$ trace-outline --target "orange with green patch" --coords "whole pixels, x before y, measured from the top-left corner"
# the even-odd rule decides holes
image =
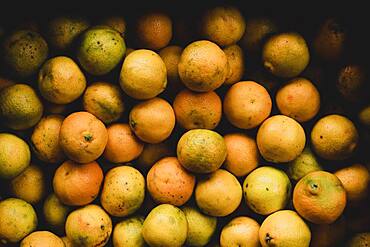
[[[346,192],[340,180],[333,174],[323,171],[315,171],[317,172],[312,172],[303,177],[296,185],[293,194],[293,203],[296,210],[301,216],[307,220],[316,224],[332,224],[342,214],[346,204]]]
[[[101,207],[97,205],[92,204],[78,209],[70,213],[68,217],[66,222],[65,227],[66,234],[69,240],[76,246],[84,247],[88,247],[92,246],[97,247],[105,246],[109,239],[112,232],[112,222],[109,216]]]

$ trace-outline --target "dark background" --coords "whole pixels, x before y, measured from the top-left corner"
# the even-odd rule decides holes
[[[334,87],[336,73],[341,66],[350,63],[358,63],[368,68],[369,44],[369,15],[364,7],[354,1],[334,2],[298,1],[294,2],[274,1],[189,1],[164,0],[158,1],[107,1],[87,2],[66,0],[68,1],[49,1],[45,3],[29,1],[25,2],[17,1],[8,2],[0,13],[0,27],[4,28],[5,34],[31,20],[36,22],[41,27],[41,34],[49,19],[59,15],[74,15],[84,17],[90,20],[91,24],[96,24],[103,16],[118,15],[125,17],[130,28],[137,15],[153,9],[163,10],[171,15],[173,20],[180,18],[187,19],[189,29],[194,29],[202,11],[215,5],[223,3],[233,4],[241,10],[246,19],[255,16],[268,16],[277,22],[280,31],[295,31],[301,33],[309,44],[323,21],[330,17],[336,18],[348,33],[349,38],[345,53],[340,62],[332,64],[322,62],[311,52],[311,62],[325,70],[324,81],[325,87],[320,91],[323,101],[323,110],[325,105],[334,104],[343,110],[343,114],[352,119],[360,131],[361,144],[354,159],[343,162],[334,162],[320,161],[326,170],[333,171],[339,167],[349,165],[355,162],[365,163],[369,161],[369,145],[365,137],[369,134],[369,130],[364,128],[357,123],[357,113],[360,108],[369,101],[359,104],[351,104],[341,99]],[[223,225],[235,216],[244,215],[252,216],[261,223],[264,217],[251,212],[242,200],[240,208],[230,216],[219,219],[218,230],[215,235],[215,242]],[[370,205],[368,200],[361,205],[348,205],[344,217],[360,219],[370,214]],[[43,166],[47,175],[47,191],[51,192],[51,179],[57,166],[45,164],[35,159],[32,161]],[[260,62],[257,56],[249,58],[246,53],[247,65],[245,79],[250,79],[249,72],[258,67]],[[103,79],[117,84],[119,68],[108,75],[100,77],[87,76],[89,82]],[[239,130],[223,119],[216,131],[223,134]],[[367,226],[363,223],[360,228],[349,224],[346,238],[359,231],[370,230],[370,219]],[[184,131],[177,125],[169,141],[175,152],[177,140]],[[39,229],[49,229],[42,218],[42,203],[35,206],[39,219]],[[307,137],[312,126],[317,120],[328,112],[321,110],[318,116],[304,125]],[[127,97],[126,106],[126,114],[121,121],[126,122],[129,110],[136,101]],[[8,196],[6,181],[0,181],[0,196],[4,197]],[[153,205],[147,195],[148,206],[143,206],[138,213],[146,215]],[[105,171],[111,168],[111,164],[102,159],[98,161]],[[135,43],[131,40],[129,28],[126,41],[129,47],[135,47]],[[0,75],[12,78],[0,63]],[[160,96],[172,102],[174,95],[169,92]],[[221,87],[216,91],[221,97],[226,93],[227,87]],[[80,102],[77,102],[70,107],[70,112],[81,108]],[[27,139],[32,130],[17,134]],[[36,77],[29,77],[26,83],[34,84]],[[171,44],[187,45],[173,38]],[[256,130],[246,131],[252,135],[256,135]],[[55,56],[55,51],[50,51],[49,57]],[[72,49],[67,55],[75,57]],[[114,224],[120,220],[112,217]],[[271,96],[273,99],[275,91],[271,91]],[[276,114],[278,110],[274,109],[272,114]],[[241,184],[245,178],[240,178]],[[189,203],[194,203],[194,198]],[[287,207],[292,209],[292,204]],[[99,204],[98,200],[93,202]],[[15,131],[5,130],[11,132]]]

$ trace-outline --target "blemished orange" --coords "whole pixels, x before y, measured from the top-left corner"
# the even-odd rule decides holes
[[[216,44],[207,40],[198,40],[187,45],[182,52],[178,66],[178,72],[181,80],[186,87],[193,91],[202,92],[206,92],[214,90],[220,87],[225,81],[229,71],[227,56],[223,50]]]
[[[103,179],[103,172],[100,166],[96,161],[85,164],[79,164],[75,162],[68,160],[58,167],[54,175],[53,182],[53,186],[54,192],[60,201],[64,204],[72,206],[79,206],[86,205],[92,202],[98,195]]]
[[[147,188],[152,198],[158,203],[168,203],[176,206],[180,206],[186,203],[190,198],[192,196],[195,185],[195,176],[188,171],[181,165],[176,157],[167,157],[162,159],[155,163],[149,171],[146,178],[147,184]]]
[[[143,150],[144,145],[134,134],[130,128],[128,124],[119,123],[115,123],[107,127],[108,137],[108,141],[104,151],[103,156],[109,161],[115,163],[121,163],[128,162],[133,160],[139,156]]]
[[[312,82],[304,78],[296,78],[289,81],[281,87],[278,91],[276,95],[276,103],[280,112],[285,115],[290,117],[300,122],[305,122],[310,120],[315,117],[318,112],[320,108],[320,96],[319,92],[316,88]]]
[[[194,129],[212,129],[216,128],[220,121],[222,116],[222,102],[219,96],[213,91],[201,93],[191,91],[187,89],[184,89],[176,95],[173,104],[173,108],[175,113],[176,119],[180,126],[187,130]]]

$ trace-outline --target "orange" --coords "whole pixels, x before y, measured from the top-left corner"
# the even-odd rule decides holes
[[[217,44],[207,40],[199,40],[194,42],[193,42],[186,46],[181,55],[178,65],[178,72],[182,82],[191,90],[199,92],[206,92],[214,90],[221,86],[225,81],[229,71],[227,56]]]
[[[224,136],[224,138],[227,150],[227,155],[224,164],[225,169],[234,174],[235,176],[240,177],[245,176],[257,167],[259,162],[259,153],[256,142],[254,139],[242,133],[232,133]]]
[[[305,122],[311,120],[318,112],[320,108],[320,94],[312,82],[304,78],[296,78],[289,81],[281,87],[278,91],[276,95],[276,103],[280,112],[284,115],[288,116],[300,122]]]
[[[134,134],[130,128],[131,127],[127,124],[116,123],[111,125],[107,127],[108,137],[108,141],[103,154],[106,159],[111,162],[116,163],[123,163],[128,162],[133,160],[139,156],[143,150],[144,145]]]
[[[338,61],[342,56],[345,49],[346,41],[347,43],[348,34],[341,24],[337,20],[333,18],[328,18],[321,24],[313,41],[313,48],[319,57],[325,61],[332,62]]]
[[[293,204],[295,209],[302,217],[311,222],[317,224],[330,224],[337,220],[341,215],[346,205],[346,192],[341,182],[334,174],[324,171],[315,171],[317,172],[312,172],[303,177],[295,186],[293,194]]]
[[[88,163],[95,160],[102,154],[107,143],[108,138],[108,134],[104,124],[98,119],[90,113],[81,111],[82,112],[75,112],[71,114],[65,118],[60,129],[59,140],[60,145],[67,156],[71,159],[77,162],[82,163]]]
[[[64,204],[73,206],[77,206],[86,205],[92,202],[98,195],[103,179],[103,172],[101,168],[97,162],[92,162],[85,164],[79,164],[72,161],[66,161],[59,166],[55,172],[53,180],[53,186],[54,192],[60,201]]]
[[[216,43],[221,46],[225,46],[234,44],[238,42],[244,34],[245,28],[245,21],[239,9],[233,6],[219,6],[214,8],[209,8],[203,15],[201,21],[200,27],[201,31],[201,35],[207,39],[212,41]]]
[[[51,247],[49,246],[58,247],[65,247],[65,245],[62,240],[62,239],[53,233],[48,231],[35,231],[30,234],[26,237],[20,242],[20,247],[31,247],[35,246],[40,247]]]
[[[94,115],[106,124],[114,122],[121,118],[125,109],[124,101],[122,92],[119,86],[111,83],[103,82],[96,82],[88,86],[83,96],[83,105],[84,109]]]
[[[172,22],[171,18],[167,14],[159,12],[152,12],[141,15],[137,20],[135,30],[136,37],[140,46],[140,47],[154,50],[158,50],[168,45],[168,44],[172,38]]]
[[[233,84],[240,81],[242,78],[244,74],[245,68],[245,64],[244,66],[245,61],[243,51],[239,46],[235,44],[236,45],[231,45],[224,48],[223,50],[225,54],[227,57],[229,67],[229,71],[226,79],[224,83],[224,84],[229,85]]]
[[[167,72],[167,76],[168,82],[167,87],[167,91],[170,90],[173,92],[177,92],[183,88],[184,86],[181,82],[178,71],[178,64],[180,60],[181,54],[183,50],[181,46],[172,45],[164,48],[159,51],[159,54],[166,66]]]
[[[214,131],[203,129],[194,129],[188,131],[182,135],[178,142],[177,147],[177,156],[181,164],[188,170],[195,173],[209,173],[214,172],[219,169],[225,160],[227,153],[226,145],[224,139],[221,135]]]
[[[167,85],[167,71],[166,66],[164,62],[158,54],[153,51],[145,49],[133,50],[124,60],[121,69],[120,75],[119,82],[122,89],[126,94],[133,98],[141,100],[148,99],[155,97],[164,91]]]
[[[370,179],[370,175],[369,171],[365,165],[359,164],[353,164],[353,165],[337,170],[334,174],[338,177],[347,193],[347,199],[350,201],[359,201],[367,197],[369,192]]]
[[[175,155],[175,151],[174,150],[171,146],[169,142],[165,141],[160,143],[154,144],[146,143],[144,146],[143,150],[137,159],[136,158],[135,164],[137,164],[139,168],[145,171],[149,170],[151,167],[153,165],[162,158]]]
[[[60,130],[64,117],[60,115],[50,115],[42,118],[33,130],[31,137],[31,147],[34,152],[39,159],[45,162],[50,163],[59,163],[63,161],[65,157],[61,147],[59,143],[59,136]]]
[[[171,204],[175,206],[181,206],[187,202],[190,198],[192,196],[195,185],[195,176],[189,172],[181,165],[176,157],[167,157],[162,159],[155,163],[149,171],[146,178],[147,182],[147,188],[152,198],[158,203],[167,203]]]
[[[159,143],[163,141],[169,137],[173,130],[175,126],[175,115],[173,109],[169,103],[165,100],[157,97],[137,104],[132,108],[129,117],[129,123],[131,128],[135,134],[138,138],[145,142],[152,143]]]
[[[242,246],[255,247],[259,247],[260,245],[258,233],[259,233],[260,226],[254,219],[244,216],[240,216],[233,219],[227,224],[223,227],[220,236],[220,245],[223,247]]]
[[[189,130],[192,129],[212,129],[216,128],[220,121],[222,116],[222,103],[220,97],[213,91],[201,93],[194,92],[187,89],[185,89],[176,95],[173,103],[173,107],[176,116],[176,120],[182,128]]]
[[[332,115],[327,115],[318,120],[313,127],[311,133],[311,140],[312,146],[315,152],[321,157],[325,159],[332,160],[343,160],[352,156],[357,148],[359,140],[359,136],[356,127],[352,121],[346,117],[341,115],[335,114],[330,114]]]
[[[272,102],[269,94],[265,88],[259,84],[255,82],[251,81],[243,81],[235,84],[228,90],[224,98],[223,105],[223,109],[226,117],[230,123],[239,128],[244,129],[249,129],[254,128],[261,124],[270,114],[272,106]]]
[[[305,146],[306,140],[305,133],[303,128],[298,122],[293,119],[283,115],[276,115],[265,120],[258,130],[257,135],[257,142],[258,148],[263,158],[269,161],[276,163],[282,163],[291,161],[297,158],[302,152]]]

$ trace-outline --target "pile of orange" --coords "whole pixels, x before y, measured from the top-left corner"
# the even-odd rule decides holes
[[[338,19],[327,16],[310,33],[298,25],[293,31],[272,17],[251,15],[239,6],[230,5],[210,5],[198,12],[192,21],[167,9],[151,9],[138,15],[111,15],[95,17],[57,16],[41,22],[34,20],[21,21],[0,32],[1,46],[0,83],[0,246],[87,246],[172,246],[272,246],[279,247],[356,246],[370,246],[370,170],[370,96],[368,72],[361,59],[361,53],[355,53],[356,39],[351,40],[352,30]]]

